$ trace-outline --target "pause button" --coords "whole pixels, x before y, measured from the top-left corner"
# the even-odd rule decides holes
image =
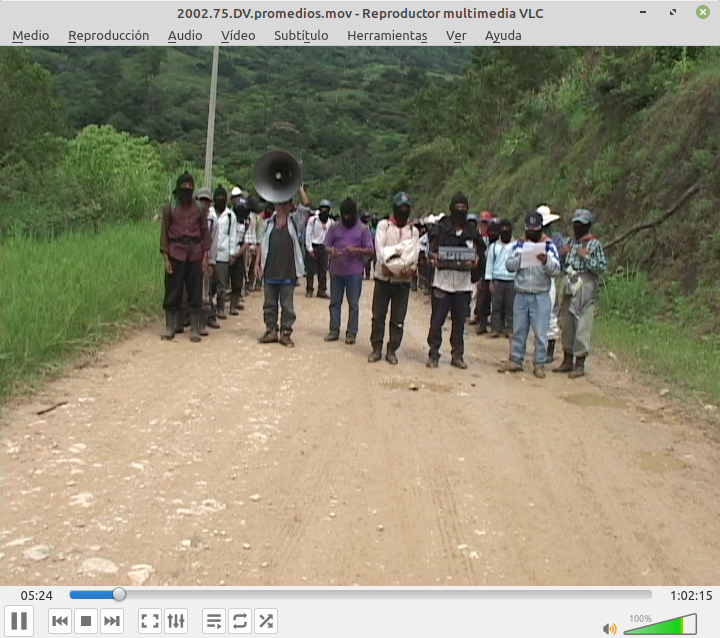
[[[5,636],[10,637],[29,637],[33,636],[33,610],[32,606],[5,606]]]

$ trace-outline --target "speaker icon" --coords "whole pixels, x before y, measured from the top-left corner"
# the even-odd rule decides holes
[[[611,632],[614,636],[617,632],[617,627],[614,623],[612,624],[606,624],[603,628],[604,633],[608,634],[608,636]]]

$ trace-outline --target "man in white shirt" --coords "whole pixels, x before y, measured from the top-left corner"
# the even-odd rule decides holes
[[[306,297],[312,297],[314,290],[314,276],[317,275],[318,281],[318,290],[317,297],[329,299],[327,292],[327,279],[328,257],[324,243],[327,232],[333,222],[330,216],[331,202],[325,199],[320,202],[318,212],[309,219],[305,233],[305,243],[307,255]]]
[[[227,319],[225,312],[225,305],[227,296],[229,280],[229,266],[236,260],[239,250],[237,236],[237,220],[235,214],[227,205],[227,191],[221,186],[217,186],[213,196],[213,207],[217,216],[217,227],[218,231],[216,264],[214,270],[214,281],[217,293],[217,317],[222,320]]]
[[[375,281],[372,306],[373,315],[370,341],[373,349],[368,358],[370,364],[379,361],[382,356],[386,316],[390,306],[389,339],[386,352],[386,361],[395,366],[398,362],[396,352],[399,348],[403,337],[403,329],[409,301],[412,277],[417,268],[420,247],[419,240],[419,230],[409,223],[412,200],[405,192],[399,192],[393,198],[393,215],[388,219],[381,220],[377,226],[375,237],[376,264],[374,277]],[[398,244],[406,239],[414,242],[414,257],[402,273],[394,275],[385,264],[384,248]]]

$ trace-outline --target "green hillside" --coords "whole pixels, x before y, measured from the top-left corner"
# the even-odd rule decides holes
[[[337,177],[345,184],[357,182],[392,163],[410,135],[409,105],[416,92],[440,80],[444,81],[463,70],[470,50],[411,47],[386,48],[220,47],[215,153],[215,162],[230,177],[248,184],[252,166],[260,154],[270,148],[285,148],[302,160],[305,175],[310,185]],[[52,84],[69,131],[77,131],[89,124],[109,124],[120,130],[174,146],[165,155],[203,166],[212,52],[210,47],[104,47],[78,49],[58,47],[32,49],[33,59],[52,72]]]

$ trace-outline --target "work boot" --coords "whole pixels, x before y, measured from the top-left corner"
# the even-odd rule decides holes
[[[438,368],[439,364],[439,359],[435,357],[429,357],[426,363],[426,367],[429,368]]]
[[[478,320],[475,332],[478,335],[482,335],[487,333],[488,331],[486,322],[481,320]]]
[[[534,365],[533,373],[535,377],[543,379],[546,376],[545,369],[544,365],[536,365],[535,367]]]
[[[386,358],[385,356],[386,361],[392,365],[397,365],[398,363],[398,359],[396,355],[394,350],[390,349],[388,349],[386,353]]]
[[[223,320],[227,319],[225,312],[225,298],[218,296],[217,307],[217,318]]]
[[[259,343],[267,344],[270,343],[277,343],[279,340],[277,327],[267,327],[265,334],[259,339]]]
[[[497,371],[502,373],[506,372],[515,373],[523,371],[523,366],[511,360],[503,362],[499,367]]]
[[[573,372],[573,355],[567,352],[564,352],[564,356],[561,365],[553,369],[553,372],[562,373],[569,372]]]
[[[324,337],[324,341],[329,342],[331,342],[339,340],[339,333],[330,332]]]
[[[374,363],[379,361],[382,357],[382,353],[381,349],[375,348],[368,357],[368,362],[370,363]]]
[[[451,366],[464,370],[468,368],[467,364],[464,361],[462,357],[455,357],[451,359]]]
[[[306,298],[312,298],[313,294],[313,290],[306,290]]]
[[[230,299],[230,303],[229,314],[235,316],[239,315],[238,310],[245,308],[240,302],[240,297],[237,295],[231,295]]]
[[[200,311],[193,311],[190,316],[191,324],[190,342],[201,342],[200,323]]]
[[[356,336],[351,334],[347,334],[345,340],[345,344],[348,345],[354,345],[356,342]]]
[[[556,340],[553,339],[548,341],[546,361],[546,364],[552,363],[554,360],[554,353]]]
[[[318,298],[328,299],[330,298],[326,291],[319,291],[317,295]]]
[[[220,329],[220,325],[217,320],[217,318],[213,312],[212,314],[209,310],[208,313],[207,326],[214,329]]]
[[[577,378],[581,377],[585,375],[585,370],[584,366],[586,357],[582,356],[583,357],[577,357],[575,361],[575,365],[573,370],[569,373],[569,378]]]
[[[172,340],[176,333],[177,313],[173,311],[165,310],[166,327],[166,331],[161,337],[162,340]]]
[[[200,315],[199,334],[202,336],[209,336],[207,329],[209,310],[204,308],[200,311]]]
[[[291,332],[283,330],[279,338],[279,343],[284,346],[289,347],[294,347],[295,345],[291,338]]]

